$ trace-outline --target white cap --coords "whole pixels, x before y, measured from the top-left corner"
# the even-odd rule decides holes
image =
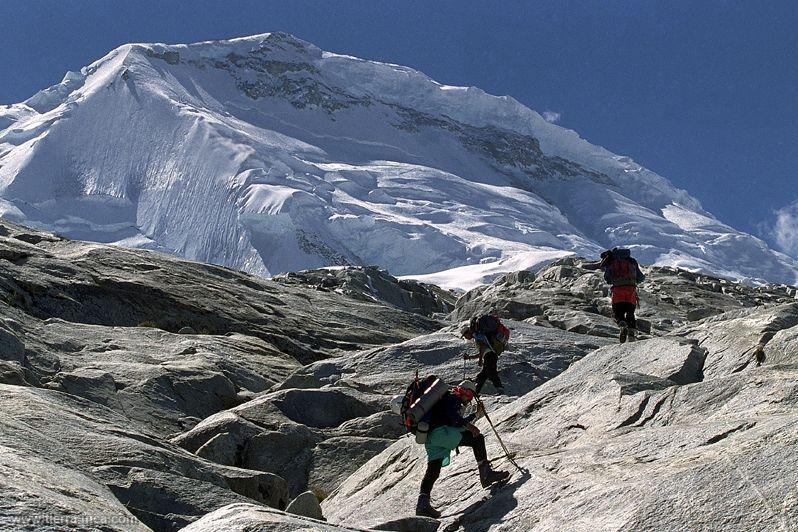
[[[397,415],[401,415],[401,410],[402,404],[404,400],[404,395],[396,395],[391,398],[390,404],[390,411]]]
[[[467,389],[475,393],[476,393],[476,386],[472,381],[468,380],[464,380],[457,386],[464,389]]]

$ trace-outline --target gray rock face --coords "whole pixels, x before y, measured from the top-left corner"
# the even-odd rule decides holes
[[[275,281],[285,284],[311,287],[317,290],[340,293],[357,300],[369,302],[376,301],[388,304],[402,310],[427,316],[438,314],[448,314],[454,307],[457,297],[451,292],[443,290],[434,285],[430,285],[411,280],[398,280],[386,271],[373,266],[330,269],[320,269],[286,273],[274,277]]]
[[[372,268],[305,272],[273,282],[151,253],[72,242],[0,221],[0,494],[0,523],[10,529],[197,530],[345,530],[343,525],[385,530],[436,530],[439,522],[411,516],[426,461],[423,448],[406,437],[398,417],[387,411],[389,396],[403,391],[417,370],[454,383],[478,373],[475,363],[461,360],[474,346],[458,337],[456,322],[496,307],[511,330],[511,346],[498,360],[508,396],[496,397],[486,384],[485,397],[492,420],[525,472],[514,471],[508,484],[483,491],[469,450],[455,457],[432,491],[436,506],[444,510],[440,530],[560,530],[564,523],[577,530],[644,530],[793,529],[798,521],[798,498],[795,493],[798,447],[798,308],[792,287],[746,287],[681,271],[653,268],[642,290],[641,331],[650,328],[650,339],[617,346],[606,287],[599,276],[566,259],[534,273],[520,271],[462,297],[445,327],[426,316],[446,310],[447,294],[427,286],[409,285]],[[485,420],[478,421],[497,469],[510,468]],[[296,496],[292,510],[321,517],[317,500],[327,495],[320,507],[332,524],[282,512]]]
[[[312,390],[288,389],[268,393],[231,410],[207,418],[191,430],[175,438],[175,442],[191,452],[219,463],[275,473],[287,479],[291,493],[298,494],[310,486],[323,491],[330,491],[360,465],[387,447],[399,433],[399,420],[392,419],[394,426],[390,432],[376,431],[386,425],[383,398],[347,388],[323,388]],[[375,433],[379,435],[371,438],[366,435]]]
[[[710,377],[739,372],[767,361],[767,356],[763,353],[757,361],[757,353],[762,352],[776,335],[781,334],[774,347],[775,361],[794,362],[794,358],[787,354],[787,335],[792,336],[790,329],[798,325],[798,303],[789,303],[785,305],[768,306],[731,312],[701,321],[695,325],[686,327],[678,332],[696,340],[709,353],[704,371]]]
[[[257,337],[303,363],[365,347],[401,341],[438,328],[439,324],[431,319],[374,301],[357,300],[334,293],[262,279],[220,267],[195,263],[156,253],[71,241],[50,236],[32,244],[20,238],[30,230],[2,222],[9,236],[0,236],[0,249],[10,258],[0,261],[0,299],[32,316],[43,319],[56,317],[74,323],[129,327],[147,325],[174,332],[188,326],[203,334],[237,333]]]
[[[49,388],[84,397],[122,413],[139,426],[164,436],[185,431],[201,419],[241,403],[241,391],[258,392],[266,390],[299,366],[294,359],[281,353],[260,339],[236,334],[229,336],[202,335],[187,337],[170,333],[154,328],[110,328],[102,326],[69,323],[57,318],[41,322],[20,317],[17,335],[29,349],[26,364],[36,383]]]
[[[174,530],[224,505],[246,502],[285,508],[289,501],[289,484],[263,467],[258,470],[239,469],[245,441],[253,435],[269,440],[260,424],[219,422],[228,429],[188,452],[167,440],[222,412],[226,412],[266,392],[305,362],[357,349],[403,340],[437,327],[437,322],[383,303],[258,279],[217,267],[191,263],[155,253],[74,242],[0,221],[0,409],[1,486],[0,522],[78,529],[96,516],[96,526],[107,530]],[[365,426],[351,430],[361,441],[355,455],[380,449],[358,432],[378,431],[384,420],[368,420],[382,409],[332,391],[324,392],[340,410],[306,409],[293,393],[281,391],[274,398],[272,412],[288,425],[285,441],[293,441],[292,430],[320,442],[322,438],[290,418],[321,426],[333,426],[359,415]],[[328,490],[356,468],[357,464],[324,470]],[[271,456],[257,440],[253,448],[263,462]],[[320,460],[331,461],[331,453],[319,451]],[[328,436],[341,436],[334,427]],[[313,458],[312,445],[305,453]]]
[[[517,272],[504,276],[493,283],[470,291],[458,300],[450,318],[456,320],[464,320],[494,309],[504,318],[523,320],[537,317],[536,322],[586,334],[613,336],[617,334],[610,306],[609,288],[603,280],[601,273],[581,268],[582,258],[565,258],[543,268],[538,272]],[[684,324],[728,311],[775,303],[787,303],[792,300],[786,287],[776,286],[757,288],[732,283],[726,280],[669,268],[652,267],[643,269],[648,278],[639,286],[640,306],[636,314],[644,320],[639,330],[656,335],[665,334]]]
[[[221,531],[238,532],[264,531],[275,532],[332,532],[363,531],[364,529],[333,525],[316,520],[249,504],[232,504],[212,512],[183,529],[186,532],[217,532]]]
[[[450,382],[459,382],[463,377],[463,353],[474,354],[474,345],[455,336],[453,327],[442,332],[424,336],[396,345],[319,362],[299,369],[274,391],[226,412],[210,417],[174,440],[185,449],[223,464],[271,472],[287,479],[291,493],[296,494],[310,487],[326,493],[331,491],[359,467],[406,433],[398,417],[387,411],[390,395],[403,392],[417,370],[424,374],[436,374]],[[500,356],[500,370],[507,393],[521,395],[562,371],[575,360],[611,341],[509,321],[512,332],[512,347]],[[478,369],[472,360],[466,367],[468,376],[473,378]],[[494,390],[489,383],[484,391]]]
[[[329,385],[346,386],[388,397],[404,391],[417,370],[423,375],[434,374],[453,384],[462,380],[465,367],[466,376],[473,379],[479,369],[474,361],[463,362],[463,354],[474,355],[477,350],[473,343],[459,338],[456,325],[433,334],[419,337],[402,343],[308,365],[295,371],[280,387],[313,388]],[[609,339],[580,335],[518,322],[506,321],[511,333],[510,347],[499,357],[499,370],[506,392],[511,395],[522,395],[565,369],[573,362],[596,348],[611,343]],[[492,385],[487,384],[485,390],[492,391]]]
[[[149,531],[111,492],[105,485],[90,476],[41,458],[34,453],[21,451],[5,445],[0,445],[0,526],[5,530],[88,530],[90,525],[110,531]]]
[[[444,332],[423,336],[401,344],[319,362],[300,369],[273,391],[229,411],[210,417],[174,440],[185,449],[220,463],[279,474],[288,481],[291,493],[298,493],[310,487],[326,493],[331,491],[359,467],[406,433],[398,417],[387,411],[389,399],[394,394],[403,392],[417,370],[424,374],[436,374],[450,382],[459,382],[463,377],[463,354],[476,350],[472,343],[459,339],[451,328]],[[500,370],[507,393],[521,395],[562,371],[570,364],[596,348],[609,344],[609,340],[511,322],[513,346],[500,357]],[[471,379],[478,369],[472,361],[466,368]],[[493,391],[492,385],[486,385],[486,392]]]
[[[312,491],[307,491],[300,494],[293,500],[291,502],[286,509],[286,513],[308,517],[319,520],[323,520],[322,511],[318,500]]]
[[[798,520],[798,499],[794,495],[798,414],[796,368],[791,365],[765,365],[738,372],[717,366],[713,372],[706,372],[713,351],[689,338],[673,337],[600,348],[571,365],[566,371],[491,414],[498,431],[525,471],[519,472],[503,459],[495,438],[483,420],[478,424],[487,435],[489,455],[496,457],[495,467],[514,471],[509,483],[488,493],[479,486],[471,454],[456,456],[449,472],[445,470],[432,492],[437,506],[444,512],[443,530],[561,530],[564,522],[575,530],[592,530],[598,525],[608,530],[761,529],[791,529]],[[421,447],[404,438],[357,471],[322,503],[329,520],[369,527],[410,512],[426,464]],[[788,329],[780,331],[780,342],[788,340]]]
[[[571,332],[596,336],[609,337],[616,338],[619,333],[619,329],[613,319],[603,315],[584,311],[555,308],[544,311],[541,322],[548,322],[551,326]]]
[[[4,414],[0,420],[0,449],[13,449],[14,459],[3,462],[5,470],[3,494],[17,492],[32,501],[29,505],[1,507],[2,517],[17,515],[26,507],[32,511],[47,500],[46,490],[52,490],[51,501],[55,503],[45,514],[56,519],[69,519],[71,508],[87,516],[96,515],[99,519],[120,517],[117,529],[144,528],[130,521],[128,512],[146,525],[157,530],[171,530],[183,526],[204,513],[234,502],[254,501],[248,497],[256,492],[260,502],[276,502],[284,508],[287,487],[282,479],[266,476],[259,472],[221,466],[198,458],[174,445],[129,427],[128,418],[95,402],[57,391],[0,384],[0,407]],[[5,508],[9,508],[15,513],[9,514]]]

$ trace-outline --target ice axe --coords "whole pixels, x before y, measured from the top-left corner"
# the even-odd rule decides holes
[[[475,399],[477,403],[478,408],[481,408],[485,418],[488,422],[505,454],[505,456],[509,461],[518,471],[523,473],[526,472],[523,468],[518,465],[504,443],[488,414],[484,404],[478,395],[474,395]]]

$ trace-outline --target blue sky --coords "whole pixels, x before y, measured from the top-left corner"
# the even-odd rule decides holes
[[[284,30],[330,51],[412,66],[446,84],[478,86],[493,94],[508,94],[535,109],[560,114],[558,123],[615,152],[628,155],[698,197],[706,209],[733,226],[779,242],[763,226],[776,221],[775,211],[798,200],[798,2],[775,0],[765,2],[661,0],[529,1],[292,1],[137,1],[83,0],[78,1],[0,0],[0,103],[17,102],[58,81],[67,70],[76,70],[125,42],[189,42]]]

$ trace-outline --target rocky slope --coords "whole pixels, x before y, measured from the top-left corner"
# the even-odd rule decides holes
[[[656,337],[631,344],[606,346],[591,352],[552,379],[492,413],[492,419],[524,471],[516,471],[505,459],[484,420],[480,426],[488,435],[489,453],[514,474],[507,486],[487,491],[480,489],[471,456],[460,455],[436,486],[432,496],[443,509],[441,530],[561,530],[565,522],[572,530],[712,530],[793,529],[798,521],[798,498],[794,491],[798,417],[795,384],[798,368],[798,306],[791,286],[754,290],[680,272],[656,270],[650,272],[644,298]],[[399,515],[409,515],[425,465],[418,446],[404,438],[360,469],[324,501],[323,508],[331,520],[367,527]],[[469,304],[488,304],[522,317],[527,311],[550,326],[568,327],[567,322],[550,321],[560,305],[586,304],[581,288],[588,280],[569,262],[544,270],[536,280],[497,283],[461,300],[460,310]],[[699,320],[695,308],[713,316]],[[580,312],[595,314],[596,310],[585,307]]]
[[[192,263],[164,255],[67,240],[0,221],[0,400],[3,404],[0,431],[3,473],[0,477],[0,524],[14,527],[30,521],[32,526],[92,524],[92,518],[107,529],[176,529],[203,514],[229,503],[253,501],[284,509],[291,499],[287,482],[274,474],[213,463],[170,442],[169,438],[191,429],[201,420],[267,392],[305,362],[368,347],[404,340],[438,328],[437,322],[375,299],[356,298],[304,286],[279,284],[218,267]],[[394,295],[405,293],[397,281]]]
[[[457,299],[435,287],[400,281],[383,271],[369,268],[307,271],[269,280],[154,253],[76,242],[0,220],[0,528],[107,530],[358,530],[560,530],[565,522],[574,530],[790,529],[798,522],[795,486],[798,308],[794,286],[754,288],[669,268],[645,267],[648,279],[641,289],[646,340],[618,346],[600,275],[580,268],[578,259],[565,259],[538,270],[513,273]],[[461,355],[474,349],[456,336],[457,322],[494,307],[512,329],[512,346],[499,360],[509,396],[496,398],[490,385],[484,390],[492,419],[521,466],[506,486],[482,491],[469,452],[458,455],[432,492],[445,514],[440,522],[411,516],[424,465],[423,453],[386,409],[389,396],[402,390],[416,370],[455,382],[478,371],[473,363],[464,366]],[[509,468],[487,424],[480,422],[498,467]]]

